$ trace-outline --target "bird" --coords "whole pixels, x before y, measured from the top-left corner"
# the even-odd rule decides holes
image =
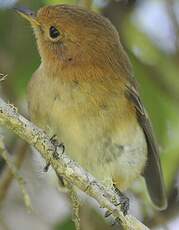
[[[90,10],[72,5],[61,4],[59,5],[47,5],[40,8],[37,13],[25,7],[16,8],[17,12],[29,21],[33,29],[36,39],[38,49],[41,59],[41,63],[29,82],[27,91],[28,99],[28,107],[31,119],[35,124],[44,129],[47,134],[51,135],[55,134],[65,147],[65,152],[104,185],[108,188],[115,188],[122,193],[126,191],[136,179],[142,176],[144,177],[150,198],[154,207],[160,210],[166,209],[167,205],[167,200],[160,160],[159,155],[159,149],[154,137],[152,126],[148,115],[142,103],[131,63],[128,56],[121,43],[119,35],[117,31],[108,19]]]

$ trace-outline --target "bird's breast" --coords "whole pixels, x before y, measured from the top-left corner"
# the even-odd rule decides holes
[[[78,161],[81,165],[99,179],[111,179],[111,177],[116,177],[121,170],[121,175],[129,172],[135,177],[144,166],[146,158],[146,145],[143,133],[137,122],[134,112],[130,106],[119,86],[118,89],[108,88],[109,84],[104,85],[104,82],[68,82],[52,81],[48,78],[43,76],[35,75],[32,79],[29,85],[29,109],[31,114],[32,120],[38,124],[42,128],[44,128],[49,135],[57,135],[60,141],[64,143],[66,151],[73,159]],[[136,167],[136,173],[128,169]],[[120,164],[122,169],[118,169]]]

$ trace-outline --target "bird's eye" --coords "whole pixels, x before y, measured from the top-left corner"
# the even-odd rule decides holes
[[[50,38],[55,39],[59,37],[60,36],[60,32],[53,26],[51,26],[49,30],[49,32]]]

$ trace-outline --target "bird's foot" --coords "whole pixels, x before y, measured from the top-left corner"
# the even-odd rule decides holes
[[[65,187],[65,185],[64,180],[62,176],[58,175],[59,183],[59,184],[61,187]]]
[[[119,217],[116,218],[112,220],[111,221],[111,225],[114,229],[115,226],[115,229],[124,229],[122,227],[122,223]],[[108,210],[105,212],[105,213],[104,217],[107,218],[111,216],[112,214],[112,212]]]
[[[115,192],[119,197],[119,201],[120,202],[116,203],[116,206],[120,205],[121,209],[122,213],[123,211],[124,216],[127,215],[129,208],[129,198],[122,193],[119,189],[115,187],[115,184],[114,186]]]
[[[120,219],[121,218],[117,218],[112,222],[111,227],[112,225],[113,229],[115,229],[118,230],[116,229],[120,230],[124,229],[122,225],[122,223]]]
[[[115,206],[119,206],[120,204],[120,208],[124,215],[124,216],[127,215],[129,208],[129,198],[125,196],[121,191],[120,193],[120,190],[115,187],[115,186],[114,184],[115,193],[119,196],[119,200],[117,202],[115,199]],[[110,216],[111,216],[112,213],[111,213],[108,209],[105,213],[104,217],[106,218]],[[119,221],[117,220],[115,221],[119,223]]]
[[[57,151],[58,148],[61,148],[62,150],[61,154],[63,154],[65,150],[65,147],[63,143],[60,143],[60,145],[57,139],[56,135],[53,135],[50,139],[51,143],[54,145],[55,149],[53,152],[53,156],[55,159],[59,159],[59,155]]]
[[[61,154],[63,154],[65,150],[65,147],[63,143],[60,143],[60,145],[57,139],[56,135],[53,135],[50,139],[51,143],[53,144],[55,148],[53,152],[53,156],[55,159],[59,159],[59,155],[57,151],[58,148],[61,148],[62,150]],[[44,172],[47,172],[50,166],[50,165],[49,161],[44,168]]]

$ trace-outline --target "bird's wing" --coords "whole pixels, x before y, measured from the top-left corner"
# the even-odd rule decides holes
[[[143,130],[146,138],[148,150],[148,158],[146,166],[144,172],[144,176],[148,190],[150,196],[155,206],[156,206],[160,209],[165,209],[167,205],[167,202],[162,173],[159,155],[159,151],[153,135],[153,133],[149,118],[141,101],[138,93],[135,87],[130,85],[131,86],[126,86],[127,88],[126,93],[127,91],[127,96],[131,101],[134,105],[136,109],[136,112],[139,123]]]

